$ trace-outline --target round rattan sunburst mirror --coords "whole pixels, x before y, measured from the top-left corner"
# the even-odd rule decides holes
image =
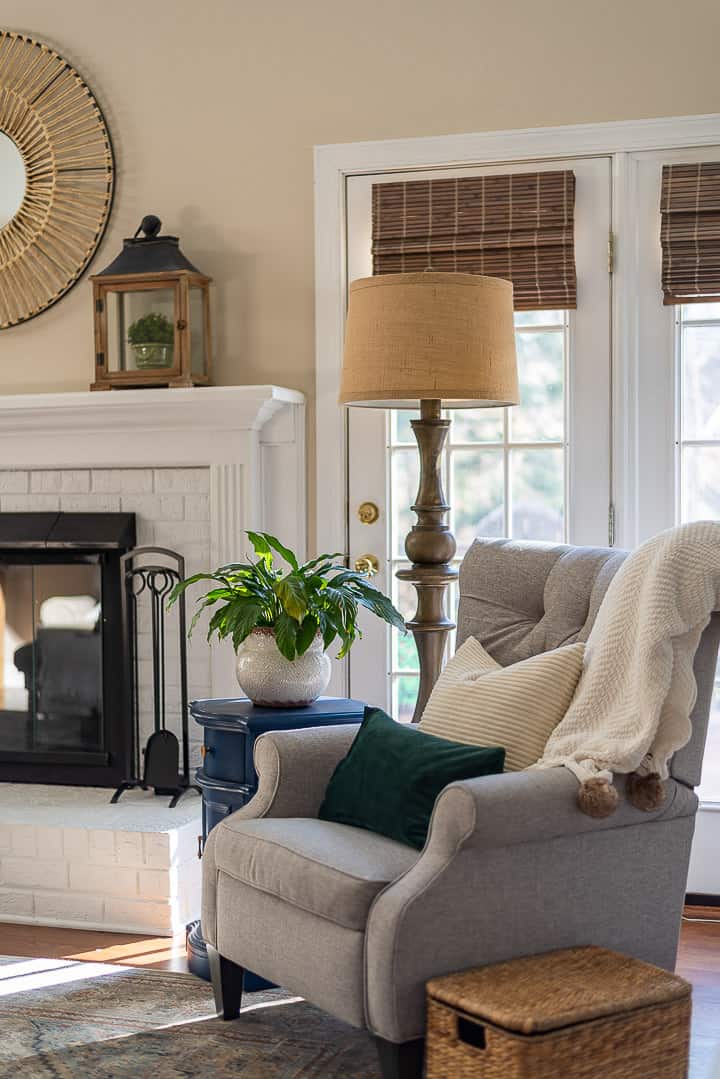
[[[101,110],[87,85],[71,65],[50,47],[16,32],[0,31],[0,169],[5,180],[0,186],[0,329],[10,328],[47,310],[77,282],[92,258],[103,235],[112,205],[114,167],[111,141]]]

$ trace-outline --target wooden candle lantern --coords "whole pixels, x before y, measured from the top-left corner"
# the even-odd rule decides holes
[[[145,216],[134,238],[124,240],[122,252],[106,269],[91,278],[93,286],[95,346],[95,378],[90,388],[94,390],[146,387],[188,387],[208,384],[210,371],[210,327],[209,288],[211,279],[198,271],[181,252],[177,237],[159,235],[161,223],[157,216]]]

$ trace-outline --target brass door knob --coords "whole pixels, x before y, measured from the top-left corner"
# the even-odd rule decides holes
[[[365,574],[369,577],[372,577],[378,573],[380,568],[379,560],[375,555],[369,554],[364,554],[357,558],[354,563],[354,568],[357,572]]]
[[[361,523],[368,524],[374,523],[378,520],[380,513],[378,505],[371,501],[364,501],[358,506],[357,515]]]

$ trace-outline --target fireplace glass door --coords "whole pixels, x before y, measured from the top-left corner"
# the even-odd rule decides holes
[[[31,555],[15,556],[5,553],[0,558],[0,753],[21,753],[25,760],[93,754],[104,752],[103,694],[102,573],[97,557],[44,556],[34,563]]]

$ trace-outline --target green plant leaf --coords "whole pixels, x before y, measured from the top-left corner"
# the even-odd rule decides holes
[[[193,632],[196,627],[199,620],[206,608],[213,605],[218,602],[218,598],[212,598],[208,596],[198,602],[198,606],[191,619],[187,633],[188,637],[191,637]]]
[[[332,620],[328,617],[327,613],[323,611],[319,617],[319,624],[323,639],[323,645],[326,651],[337,635],[337,632],[333,624]]]
[[[310,646],[314,639],[318,629],[318,619],[313,615],[309,614],[303,620],[297,633],[296,642],[297,656],[304,654]]]
[[[307,598],[303,581],[292,573],[274,582],[274,590],[280,600],[285,611],[298,622],[302,622],[308,610]]]
[[[284,657],[291,661],[296,658],[296,640],[299,627],[297,621],[286,613],[282,611],[276,620],[275,625],[275,638],[278,649]]]
[[[313,559],[306,562],[299,568],[304,573],[325,562],[330,563],[336,558],[343,557],[343,552],[337,552],[330,554],[322,554]]]
[[[264,534],[250,531],[246,533],[252,544],[256,555],[265,565],[269,570],[272,566],[272,550]]]
[[[228,582],[220,572],[214,573],[198,573],[176,584],[170,593],[167,604],[167,608],[170,609],[181,595],[192,585],[202,580],[211,580],[228,586]]]
[[[255,603],[246,603],[239,605],[233,611],[229,620],[231,624],[230,629],[232,636],[233,646],[236,650],[257,625],[261,612],[260,606]],[[231,607],[235,607],[234,603]]]
[[[377,589],[366,583],[356,586],[358,602],[388,623],[403,633],[407,633],[405,622],[399,611],[395,608],[390,599]]]
[[[299,568],[297,559],[294,553],[280,542],[277,538],[267,533],[262,533],[262,535],[270,547],[278,553],[291,567],[294,571],[298,571]]]
[[[156,312],[152,312],[135,320],[129,327],[127,333],[129,344],[174,344],[174,324],[163,314]]]

